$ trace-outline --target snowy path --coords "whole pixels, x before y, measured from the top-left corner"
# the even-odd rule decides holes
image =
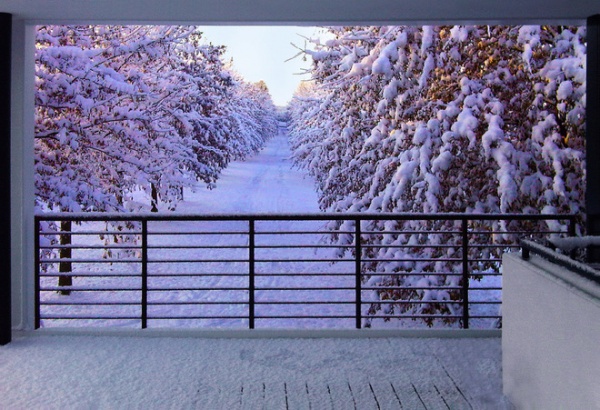
[[[304,173],[292,167],[291,154],[288,144],[286,131],[282,128],[279,135],[267,142],[262,151],[244,161],[233,162],[223,171],[215,189],[211,190],[200,187],[194,192],[185,192],[185,200],[178,207],[176,212],[189,214],[196,213],[306,213],[319,211],[317,195],[313,186],[314,182]]]

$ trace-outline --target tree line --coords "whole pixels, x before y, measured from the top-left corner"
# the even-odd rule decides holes
[[[329,27],[329,41],[317,41],[305,53],[312,57],[311,80],[300,86],[288,110],[291,117],[290,136],[296,164],[314,176],[322,210],[335,212],[496,213],[568,213],[583,214],[585,178],[585,64],[586,58],[585,27],[511,26],[367,27]],[[437,275],[457,268],[446,263],[410,263],[364,265],[365,280],[373,284],[408,286],[426,283],[430,286],[460,286],[460,275]],[[376,246],[374,253],[383,258],[441,257],[441,250],[419,247],[432,241],[428,234],[372,235],[365,239]],[[409,290],[383,293],[379,297],[423,301],[428,303],[390,305],[387,312],[458,313],[461,307],[447,302],[461,298],[459,292]],[[435,227],[451,231],[453,223],[409,221],[395,224],[373,222],[367,229],[371,231],[424,231]],[[460,237],[445,235],[433,241],[456,247],[444,251],[446,257],[460,257]],[[502,231],[517,224],[496,222],[472,230]],[[425,271],[417,277],[374,275],[369,272],[408,272]],[[495,235],[497,244],[515,244],[515,235]],[[498,270],[497,263],[471,267],[473,271]],[[343,243],[353,241],[350,236],[338,235],[337,241]],[[415,245],[416,247],[394,248],[389,246]],[[344,225],[331,228],[349,230]]]
[[[36,204],[38,208],[60,211],[125,211],[136,210],[130,194],[141,189],[151,198],[151,210],[156,211],[160,202],[172,210],[182,198],[183,189],[202,181],[210,188],[230,161],[240,159],[257,150],[277,131],[276,112],[265,83],[246,83],[223,59],[224,47],[205,43],[198,28],[181,26],[39,26],[36,33],[35,154],[35,170]]]

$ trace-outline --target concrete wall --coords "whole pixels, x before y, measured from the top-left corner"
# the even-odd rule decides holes
[[[35,27],[17,19],[13,20],[11,98],[12,109],[11,126],[11,247],[12,262],[12,324],[14,329],[32,329],[34,318],[34,282],[33,277],[34,267],[33,224],[34,201],[33,166],[34,106],[34,88],[35,72],[34,68],[35,48]]]
[[[502,341],[503,363],[503,392],[518,409],[600,409],[600,286],[584,279],[576,274],[533,255],[529,261],[523,260],[517,253],[503,255],[503,320]]]

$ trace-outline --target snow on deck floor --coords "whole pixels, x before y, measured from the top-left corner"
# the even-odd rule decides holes
[[[457,338],[259,339],[148,338],[142,337],[33,335],[16,337],[12,344],[0,347],[0,409],[59,409],[120,408],[167,409],[171,408],[228,409],[495,409],[509,408],[501,394],[501,338]]]

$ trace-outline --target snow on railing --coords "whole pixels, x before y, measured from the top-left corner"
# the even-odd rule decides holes
[[[586,236],[574,238],[562,238],[550,240],[551,248],[530,240],[521,240],[522,258],[526,260],[530,259],[531,254],[537,255],[551,262],[568,269],[594,282],[600,284],[600,271],[593,266],[589,264],[581,262],[575,259],[573,253],[575,250],[582,249],[592,246],[600,246],[600,237],[596,236]],[[556,248],[560,249],[559,253]]]
[[[36,327],[87,326],[182,327],[328,327],[413,327],[417,325],[463,327],[489,327],[500,322],[501,287],[500,274],[501,253],[519,248],[518,237],[540,238],[573,235],[575,215],[469,214],[267,214],[245,215],[117,214],[84,214],[43,214],[35,216]]]

